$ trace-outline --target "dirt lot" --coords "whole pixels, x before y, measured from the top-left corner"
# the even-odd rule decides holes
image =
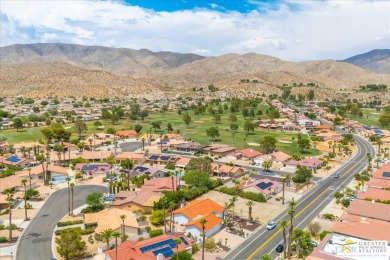
[[[255,202],[255,204],[253,207],[253,218],[261,223],[265,223],[272,219],[284,209],[283,205],[279,205],[264,203]],[[209,198],[213,200],[219,204],[224,206],[226,201],[227,203],[232,196],[222,193],[215,191],[211,191],[199,197],[200,199]],[[246,206],[247,199],[238,198],[234,211],[235,211],[234,215],[238,215],[247,218],[248,216],[248,206]]]

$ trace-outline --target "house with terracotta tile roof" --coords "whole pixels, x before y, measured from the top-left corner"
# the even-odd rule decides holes
[[[223,220],[212,213],[205,216],[199,217],[192,220],[184,224],[186,233],[191,235],[192,238],[193,236],[196,240],[201,241],[202,237],[203,231],[201,223],[200,223],[202,218],[206,220],[205,227],[205,236],[208,237],[219,231],[222,227]]]
[[[272,159],[273,163],[282,163],[288,160],[291,156],[283,152],[279,151],[275,152],[274,152],[270,154]]]
[[[20,177],[28,178],[30,175],[32,180],[43,180],[45,172],[46,171],[49,178],[51,178],[61,176],[69,176],[69,175],[72,171],[69,169],[63,167],[50,164],[43,166],[45,167],[45,171],[44,172],[43,168],[41,164],[34,167],[20,171],[19,171],[14,174]]]
[[[178,251],[179,252],[186,251],[191,254],[192,252],[192,243],[185,234],[181,233],[177,233],[175,234],[165,234],[152,238],[145,239],[141,241],[126,241],[121,244],[115,249],[104,252],[105,256],[105,260],[136,260],[140,259],[145,260],[154,260],[158,259],[165,260],[171,259],[171,256]],[[175,239],[179,239],[183,242],[176,247],[174,242]],[[161,254],[160,258],[156,257]],[[115,257],[117,252],[117,258]]]
[[[357,198],[360,199],[371,200],[390,201],[390,191],[386,190],[372,188],[368,188],[365,192],[359,192]]]
[[[137,211],[142,210],[140,211],[150,212],[153,210],[154,202],[157,202],[163,195],[163,193],[146,190],[142,190],[140,191],[122,191],[116,194],[114,202],[111,204],[113,207],[131,211]]]
[[[86,225],[91,225],[96,226],[95,232],[98,233],[102,232],[105,229],[111,228],[112,230],[120,232],[123,224],[123,222],[120,216],[125,214],[124,225],[125,233],[130,237],[139,235],[143,232],[145,227],[139,224],[135,215],[130,211],[122,209],[114,208],[107,208],[103,210],[95,213],[88,213],[84,214],[84,221]]]
[[[243,190],[252,192],[256,193],[260,192],[261,193],[267,198],[268,198],[274,193],[278,193],[282,191],[282,184],[278,182],[265,178],[265,179],[253,181],[247,181],[239,184],[237,187],[238,190]]]
[[[355,199],[357,200],[352,201],[346,210],[346,213],[362,217],[366,217],[379,220],[386,221],[390,222],[390,205],[388,204],[372,202],[372,201],[361,200]]]
[[[136,164],[142,162],[140,161],[144,158],[144,154],[137,153],[131,152],[122,152],[124,153],[117,154],[115,157],[116,160],[118,164],[123,160],[124,160],[128,159],[132,161]]]
[[[134,130],[118,130],[116,133],[116,135],[123,139],[132,139],[137,137],[137,132]]]
[[[376,178],[372,178],[367,182],[367,186],[371,188],[383,189],[387,189],[390,188],[390,179],[382,179]]]
[[[220,222],[216,220],[213,216],[208,215],[213,215],[222,221],[222,220],[226,214],[225,208],[217,203],[210,199],[203,199],[201,200],[194,200],[190,202],[182,208],[177,209],[173,212],[175,221],[176,222],[181,225],[184,225],[188,223],[192,223],[189,226],[186,226],[186,233],[187,231],[187,227],[191,230],[199,228],[198,223],[201,218],[205,218],[208,216],[210,219],[211,223],[214,223],[215,227],[208,227],[208,230],[210,230],[209,235],[216,232],[217,228],[220,228]]]
[[[175,162],[175,166],[178,168],[183,169],[186,167],[190,160],[190,158],[182,157],[181,156],[179,160]]]
[[[177,190],[177,189],[180,184],[179,180],[175,178],[169,177],[165,177],[163,178],[159,178],[147,180],[145,180],[143,185],[141,186],[141,190],[146,190],[158,192],[167,191]]]
[[[239,177],[245,173],[245,169],[241,167],[233,166],[226,165],[212,164],[212,170],[214,175],[218,176],[222,176]]]
[[[289,160],[285,162],[284,162],[283,166],[289,169],[297,169],[298,166],[305,167],[309,168],[309,169],[313,170],[317,169],[321,167],[323,163],[323,161],[314,157],[312,158],[306,158],[302,160],[296,161],[298,160]]]
[[[242,154],[242,159],[245,160],[253,160],[257,157],[261,155],[261,154],[263,154],[258,151],[253,149],[246,148],[248,149],[244,149],[239,151],[238,152]]]
[[[331,230],[335,233],[349,236],[359,238],[366,240],[385,240],[390,242],[390,222],[384,221],[363,217],[347,214],[343,214],[339,219],[341,220],[332,226]]]
[[[13,191],[24,190],[24,188],[21,182],[23,179],[27,179],[26,177],[19,175],[13,175],[0,179],[0,192],[4,192],[4,190],[9,189]],[[32,182],[32,188],[35,188],[39,186],[35,180],[33,181]],[[27,185],[29,185],[29,182],[27,182]]]
[[[111,165],[109,164],[95,164],[81,163],[77,163],[75,166],[75,170],[79,172],[81,172],[87,175],[91,176],[95,174],[109,174],[111,167]]]
[[[384,179],[390,180],[390,163],[385,163],[378,169],[373,173],[373,178]]]

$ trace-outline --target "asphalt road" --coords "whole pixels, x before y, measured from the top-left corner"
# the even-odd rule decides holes
[[[52,194],[35,217],[31,222],[24,232],[22,237],[19,238],[16,254],[16,260],[48,260],[53,257],[52,248],[52,237],[54,229],[58,221],[64,217],[68,212],[68,205],[67,201],[68,197],[68,189],[67,188],[56,191]],[[77,208],[85,204],[85,200],[87,195],[92,192],[101,192],[103,193],[109,191],[106,187],[95,185],[82,185],[74,187],[74,208]]]
[[[348,184],[354,177],[354,175],[364,169],[367,163],[367,153],[374,155],[376,150],[366,141],[360,137],[355,136],[355,141],[358,151],[355,156],[336,171],[340,176],[338,179],[331,176],[318,182],[317,186],[307,194],[297,201],[296,212],[295,218],[293,222],[295,227],[304,228],[325,208],[332,199],[335,193],[342,189],[342,185]],[[275,247],[282,242],[283,239],[281,230],[277,228],[270,230],[266,230],[264,226],[254,233],[243,243],[229,252],[223,259],[260,259],[261,255],[268,254],[273,258],[279,255],[275,251]],[[274,221],[278,222],[284,219],[289,220],[286,209],[281,213],[275,217]]]

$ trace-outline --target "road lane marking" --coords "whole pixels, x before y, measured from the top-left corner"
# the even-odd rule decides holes
[[[253,258],[256,253],[258,252],[270,242],[275,236],[281,232],[281,230],[280,228],[277,232],[268,239],[250,255],[247,259],[249,259]],[[299,215],[316,201],[322,195],[329,189],[331,188],[329,187],[328,187],[319,195],[311,202],[302,209],[295,217],[295,218],[299,216]],[[361,166],[360,166],[356,168],[350,168],[343,174],[340,176],[344,177],[345,175],[353,170],[357,170],[363,166],[362,164]],[[366,152],[369,151],[368,150],[366,146],[364,145],[363,145],[365,153]],[[363,157],[359,160],[359,162],[366,159],[367,158]],[[338,188],[348,180],[346,179],[345,179],[342,184],[339,185]]]
[[[327,188],[322,192],[313,200],[296,214],[294,218],[298,217],[299,216],[309,207],[320,198],[323,194],[329,190],[329,188]],[[254,251],[247,259],[250,259],[259,251],[266,245],[270,242],[269,241],[273,239],[276,235],[282,231],[281,229],[278,229],[278,231],[264,242],[261,246]]]

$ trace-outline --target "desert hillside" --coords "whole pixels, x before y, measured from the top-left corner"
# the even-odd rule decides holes
[[[34,44],[26,46],[22,45],[16,45],[0,48],[0,89],[5,96],[21,94],[31,96],[53,95],[64,96],[82,96],[86,95],[98,97],[111,96],[142,96],[150,98],[156,98],[178,94],[192,94],[192,88],[206,87],[212,83],[221,90],[214,93],[196,93],[208,97],[244,96],[277,93],[281,93],[280,87],[284,85],[301,85],[305,86],[309,83],[314,83],[319,98],[345,97],[363,99],[369,98],[370,93],[355,93],[359,86],[365,84],[386,84],[390,87],[390,74],[377,74],[348,63],[331,60],[295,62],[285,61],[274,57],[252,53],[242,55],[236,54],[228,54],[216,57],[203,57],[192,54],[183,54],[164,52],[156,53],[146,50],[117,49],[113,48],[62,44]],[[297,87],[292,89],[293,94],[304,93],[308,92],[308,87]],[[242,82],[246,78],[250,82]]]

